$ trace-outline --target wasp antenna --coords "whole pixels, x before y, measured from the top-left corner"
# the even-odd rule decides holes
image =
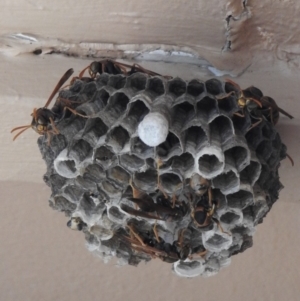
[[[70,77],[74,72],[73,68],[70,69],[66,71],[66,72],[59,81],[51,94],[46,103],[44,106],[46,108],[48,107],[52,100],[55,95],[63,85]]]
[[[24,126],[26,127],[14,136],[13,141],[20,135],[29,128],[32,126],[30,125],[26,126]],[[16,128],[11,131],[18,129]]]
[[[30,127],[32,125],[27,125],[23,126],[20,126],[12,129],[11,132],[11,133],[17,130]]]

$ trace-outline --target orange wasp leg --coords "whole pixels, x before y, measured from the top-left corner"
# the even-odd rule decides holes
[[[132,227],[134,226],[128,225],[126,226],[129,228],[130,232],[130,234],[134,236],[140,243],[142,246],[146,246],[146,245],[143,241],[139,234],[137,234],[134,228]]]
[[[157,229],[157,220],[155,220],[155,223],[153,227],[153,231],[155,235],[155,237],[158,243],[160,242],[160,240]]]
[[[290,161],[292,165],[293,166],[294,166],[294,162],[291,156],[287,154],[286,155],[287,157]]]

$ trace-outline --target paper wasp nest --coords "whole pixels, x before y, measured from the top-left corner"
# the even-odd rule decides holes
[[[229,93],[234,90],[231,85],[214,78],[206,81],[194,80],[187,82],[179,78],[170,79],[138,73],[128,76],[103,73],[93,81],[76,80],[69,90],[60,91],[59,97],[77,102],[76,112],[91,118],[70,114],[57,124],[60,134],[53,136],[49,146],[44,135],[37,141],[48,168],[43,180],[52,188],[51,207],[66,214],[70,219],[68,225],[79,230],[83,229],[88,248],[106,261],[112,257],[117,257],[121,265],[133,265],[155,258],[171,263],[176,274],[185,277],[215,275],[221,268],[230,264],[231,256],[241,252],[252,246],[252,237],[256,227],[263,219],[277,199],[282,186],[279,181],[278,170],[281,160],[286,157],[286,149],[273,125],[263,119],[261,123],[249,130],[253,121],[246,109],[244,118],[235,114],[239,109],[237,93]],[[155,146],[149,146],[141,140],[142,135],[150,144],[161,143]],[[151,130],[151,118],[156,116],[161,120],[156,123],[155,119]],[[145,124],[139,127],[143,119]],[[200,184],[206,178],[206,184]]]

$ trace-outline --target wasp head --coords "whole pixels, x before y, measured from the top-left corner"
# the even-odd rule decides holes
[[[49,125],[51,125],[53,124],[54,116],[53,112],[50,110],[46,108],[41,108],[39,109],[34,109],[33,113],[31,115],[33,118],[31,124],[32,129],[38,133],[39,135],[43,135],[47,133],[49,130]]]

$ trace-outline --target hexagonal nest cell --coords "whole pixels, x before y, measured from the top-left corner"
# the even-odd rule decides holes
[[[45,181],[52,189],[50,200],[51,207],[66,214],[69,218],[68,226],[73,229],[82,230],[89,250],[106,260],[116,256],[120,265],[133,265],[156,258],[171,264],[175,273],[183,277],[208,276],[216,274],[221,268],[230,264],[231,256],[244,251],[252,245],[252,236],[257,225],[261,222],[277,199],[281,185],[278,174],[280,161],[286,157],[286,149],[273,125],[259,108],[254,109],[240,106],[241,91],[218,79],[185,81],[179,78],[170,79],[141,72],[131,74],[111,74],[103,73],[91,78],[76,79],[69,89],[61,91],[59,95],[77,100],[70,105],[73,111],[62,118],[54,118],[55,130],[60,133],[41,136],[38,140],[38,145],[47,165],[47,171],[44,177]],[[166,118],[168,133],[164,142],[156,146],[150,146],[139,137],[138,128],[144,117],[157,111]]]

